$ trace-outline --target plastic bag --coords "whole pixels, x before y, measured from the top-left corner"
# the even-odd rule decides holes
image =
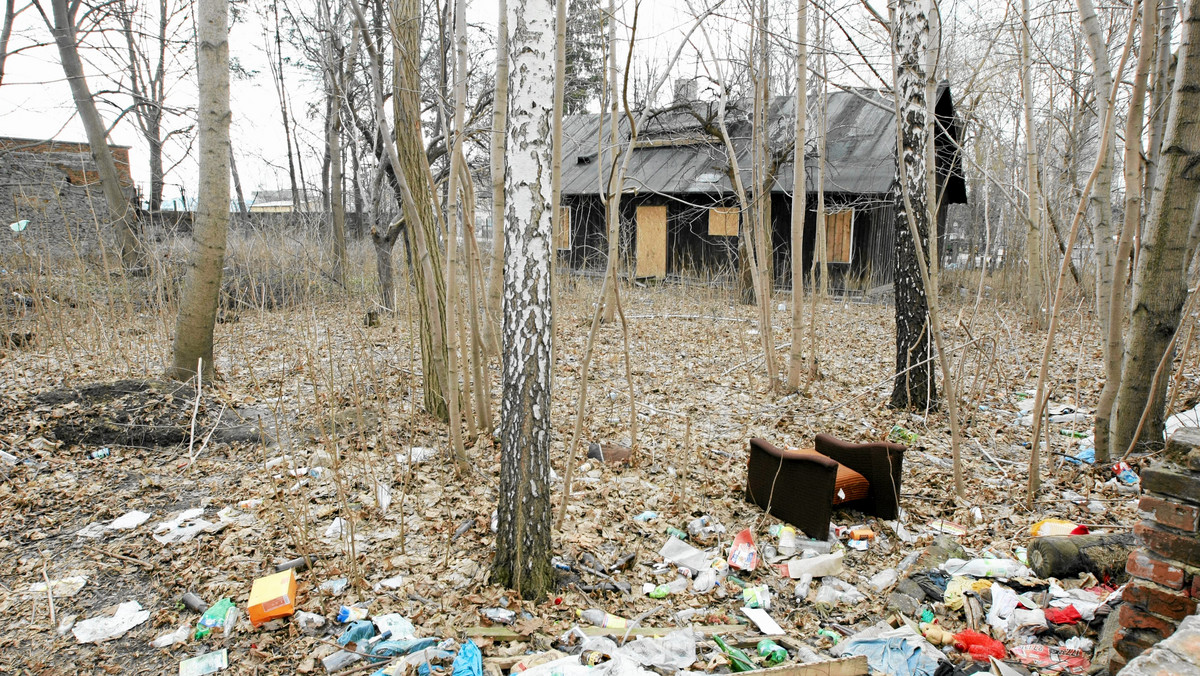
[[[482,676],[482,655],[478,648],[469,638],[459,651],[458,655],[455,657],[452,668],[452,676]]]

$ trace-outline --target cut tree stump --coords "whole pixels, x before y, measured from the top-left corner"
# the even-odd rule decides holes
[[[1065,536],[1049,536],[1034,538],[1028,548],[1028,558],[1030,566],[1039,577],[1072,577],[1085,572],[1091,572],[1103,581],[1124,576],[1128,556],[1138,542],[1133,532],[1114,534],[1096,534]]]

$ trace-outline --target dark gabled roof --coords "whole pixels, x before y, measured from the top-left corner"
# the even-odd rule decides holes
[[[695,102],[655,115],[643,125],[625,181],[625,192],[685,194],[732,194],[726,148],[716,135],[716,103]],[[879,194],[890,192],[895,176],[896,131],[891,100],[871,89],[837,90],[828,95],[825,190],[832,193]],[[598,114],[571,115],[564,120],[563,195],[597,194],[608,181],[609,165],[608,121]],[[789,157],[778,169],[772,191],[790,193],[793,185],[791,154],[795,99],[787,95],[773,98],[769,115],[773,150]],[[725,115],[745,185],[751,182],[750,124],[746,112],[730,106]],[[815,191],[816,167],[813,113],[810,109],[808,124],[809,147],[806,152],[808,191]],[[950,202],[966,201],[960,162],[956,157],[946,198]],[[953,106],[948,86],[939,87],[938,115],[948,110],[948,119],[953,119]],[[621,115],[619,136],[622,147],[628,142],[628,120]]]

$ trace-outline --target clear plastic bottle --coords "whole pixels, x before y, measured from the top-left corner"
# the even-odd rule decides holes
[[[602,609],[592,608],[592,609],[577,611],[578,616],[584,621],[589,623],[595,626],[609,628],[625,628],[627,624],[626,619],[606,612]]]
[[[678,577],[670,582],[658,585],[654,590],[650,592],[649,596],[653,598],[660,599],[672,594],[676,594],[686,590],[689,584],[689,579],[685,577]]]
[[[795,599],[798,603],[802,602],[806,600],[811,588],[811,584],[813,579],[813,575],[809,573],[804,573],[796,583],[794,595]]]

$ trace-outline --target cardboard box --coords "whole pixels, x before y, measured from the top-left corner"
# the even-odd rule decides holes
[[[251,623],[256,627],[272,619],[289,616],[295,612],[296,586],[295,570],[289,569],[282,572],[257,579],[253,584],[248,603],[248,612]]]

